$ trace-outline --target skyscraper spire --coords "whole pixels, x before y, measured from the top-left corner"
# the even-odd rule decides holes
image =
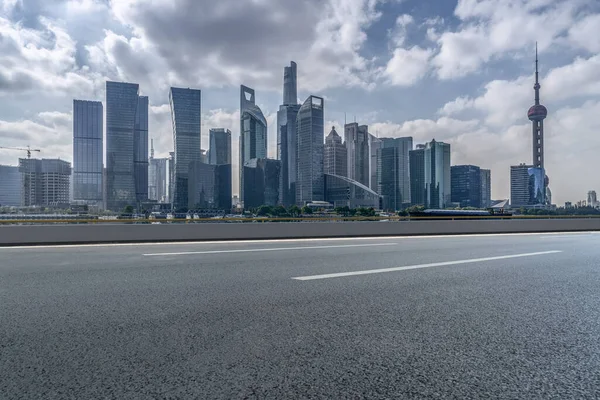
[[[536,41],[536,50],[535,71],[535,83],[534,87],[535,93],[535,105],[540,105],[540,100],[539,91],[541,87],[539,83],[538,59],[538,45]]]

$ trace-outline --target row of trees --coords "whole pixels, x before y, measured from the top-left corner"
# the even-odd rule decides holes
[[[311,215],[315,212],[312,208],[305,206],[301,208],[295,205],[293,205],[286,209],[284,206],[273,206],[263,205],[255,209],[249,210],[254,214],[258,216],[281,217],[298,217],[302,215]],[[347,206],[343,207],[338,207],[333,210],[338,215],[348,217],[358,216],[371,217],[377,215],[375,209],[371,208],[364,208],[352,209]]]

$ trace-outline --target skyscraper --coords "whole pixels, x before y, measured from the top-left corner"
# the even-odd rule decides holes
[[[69,204],[71,165],[70,163],[59,159],[19,159],[19,170],[21,174],[21,181],[22,185],[21,196],[21,204],[26,207],[33,206],[63,206]]]
[[[442,209],[447,207],[451,200],[451,172],[450,145],[445,143],[433,140],[425,145],[424,157],[425,163],[425,174],[426,204],[427,208],[437,208]]]
[[[424,206],[425,204],[426,191],[425,178],[425,145],[417,145],[415,150],[409,151],[410,177],[411,199],[411,204],[417,206]]]
[[[542,203],[546,203],[546,192],[549,181],[547,175],[546,177],[544,162],[544,121],[548,113],[547,108],[540,103],[540,90],[541,86],[539,82],[538,61],[537,42],[536,44],[535,77],[535,83],[534,87],[535,97],[535,103],[528,111],[528,117],[532,124],[532,130],[533,168],[538,168],[542,170],[539,173],[543,174],[544,180],[544,187],[542,195]]]
[[[369,176],[370,164],[369,139],[368,126],[364,125],[359,126],[357,122],[345,124],[345,144],[347,148],[348,156],[348,178],[358,182],[368,187],[370,183],[370,174]]]
[[[303,205],[308,202],[319,201],[324,201],[324,101],[322,97],[310,96],[303,104],[299,110],[296,123],[297,125],[297,168],[296,191],[296,205]]]
[[[284,67],[284,78],[283,103],[279,108],[277,115],[277,158],[281,161],[280,184],[280,196],[279,203],[288,206],[295,203],[296,189],[296,160],[297,146],[296,136],[297,132],[296,123],[297,116],[300,106],[297,101],[297,68],[296,63],[292,61],[289,67]]]
[[[82,201],[100,205],[103,200],[103,104],[98,101],[73,100],[73,169],[72,184],[73,197],[74,201]]]
[[[209,130],[209,158],[208,163],[214,165],[231,164],[231,154],[232,150],[231,145],[231,130],[220,128],[215,128]]]
[[[334,126],[331,131],[325,139],[324,154],[324,173],[334,175],[346,177],[347,173],[347,151],[346,146],[342,143],[342,139],[336,131]]]
[[[380,148],[377,153],[377,169],[378,173],[377,177],[378,187],[377,193],[382,197],[383,205],[383,209],[394,211],[400,210],[411,203],[410,178],[410,164],[409,155],[413,147],[413,137],[406,137],[402,138],[382,138]]]
[[[378,161],[377,157],[379,149],[381,149],[382,145],[382,141],[373,135],[369,134],[369,150],[370,154],[369,177],[370,180],[369,185],[370,189],[376,192],[379,190],[378,180]]]
[[[481,202],[482,196],[481,192],[482,186],[481,182],[482,178],[480,167],[472,165],[451,166],[451,202],[460,204],[460,207],[469,207],[480,208],[482,207]]]
[[[19,207],[21,204],[21,174],[19,171],[19,167],[13,166],[0,165],[0,206],[5,207]]]
[[[248,87],[241,85],[240,96],[240,137],[239,141],[240,171],[240,197],[244,199],[243,192],[244,188],[243,181],[243,167],[248,160],[255,158],[267,158],[267,122],[261,110],[255,103],[255,91]]]
[[[597,207],[598,204],[597,195],[596,191],[592,191],[594,190],[588,192],[587,201],[587,205],[590,207]]]
[[[191,162],[201,162],[201,91],[196,89],[177,88],[173,87],[170,90],[170,96],[171,115],[173,130],[174,154],[173,193],[172,202],[174,210],[182,210],[188,208],[188,175]]]
[[[529,166],[531,165],[521,164],[517,166],[511,166],[510,183],[511,181],[511,198],[510,203],[513,208],[525,207],[530,205],[529,173],[528,170],[533,167]]]
[[[161,202],[166,202],[168,198],[167,177],[168,164],[169,158],[154,158],[154,151],[153,140],[151,140],[151,155],[149,161],[148,184],[148,199],[154,201]]]
[[[148,150],[149,146],[148,137],[148,114],[149,102],[147,96],[138,96],[138,106],[136,114],[134,130],[134,169],[135,177],[136,199],[138,203],[143,202],[148,200]]]
[[[168,171],[168,202],[172,204],[173,204],[174,190],[175,190],[174,186],[175,168],[175,152],[169,152]]]
[[[245,209],[254,208],[264,205],[273,206],[278,205],[279,195],[281,161],[272,159],[252,159],[247,161],[243,168],[244,180],[245,187],[243,200]]]
[[[120,211],[127,206],[133,206],[137,205],[136,186],[136,170],[134,166],[134,156],[139,165],[143,158],[135,149],[140,147],[141,130],[136,134],[136,127],[140,128],[137,115],[140,100],[138,94],[139,84],[112,82],[106,81],[106,205],[109,210]],[[137,141],[133,136],[137,136]]]
[[[189,164],[188,183],[189,183],[188,198],[189,209],[214,209],[223,211],[228,213],[231,209],[231,179],[232,175],[231,168],[231,164],[209,164],[198,161]]]
[[[491,170],[487,169],[480,169],[481,177],[481,208],[487,208],[491,207]]]

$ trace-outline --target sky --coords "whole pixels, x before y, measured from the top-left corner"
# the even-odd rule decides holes
[[[154,139],[156,157],[167,156],[173,145],[168,96],[171,85],[202,89],[202,144],[207,149],[209,128],[229,128],[232,132],[234,180],[237,176],[240,84],[256,89],[256,100],[268,120],[269,156],[276,157],[276,113],[282,100],[283,69],[292,60],[298,63],[299,102],[312,94],[325,97],[326,136],[333,125],[341,133],[345,119],[370,126],[370,132],[381,137],[413,136],[415,144],[437,139],[451,144],[453,165],[470,164],[492,169],[492,199],[502,199],[510,197],[510,165],[532,162],[531,126],[526,114],[533,101],[535,42],[539,45],[541,100],[550,112],[545,124],[545,161],[555,204],[585,199],[588,190],[600,190],[597,156],[600,151],[600,2],[596,0],[138,0],[0,0],[0,146],[30,146],[41,149],[40,157],[72,160],[72,100],[77,99],[104,101],[105,80],[140,83],[140,94],[150,96],[149,136]],[[16,165],[23,153],[0,150],[0,164]]]

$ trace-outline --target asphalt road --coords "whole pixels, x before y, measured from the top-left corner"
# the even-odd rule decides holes
[[[448,237],[386,238],[28,248],[0,248],[0,399],[131,399],[196,398],[200,399],[385,398],[474,398],[539,399],[600,398],[600,233]]]

